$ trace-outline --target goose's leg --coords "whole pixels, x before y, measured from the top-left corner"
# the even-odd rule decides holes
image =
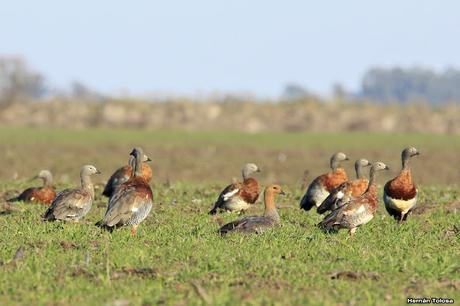
[[[131,229],[131,235],[134,236],[136,235],[138,225],[133,225]]]

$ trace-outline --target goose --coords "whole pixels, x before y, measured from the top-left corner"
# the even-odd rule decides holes
[[[242,172],[243,182],[235,182],[227,186],[220,194],[209,214],[213,215],[216,214],[219,209],[223,210],[241,212],[245,211],[250,208],[250,206],[256,202],[259,196],[260,190],[257,180],[251,177],[251,174],[262,171],[255,163],[248,163],[243,167]]]
[[[333,189],[337,187],[342,183],[348,181],[347,175],[345,171],[341,166],[341,162],[349,160],[349,158],[343,152],[338,152],[331,157],[330,162],[330,167],[332,170],[331,172],[321,175],[314,179],[310,184],[306,192],[302,198],[300,202],[300,208],[309,211],[313,206],[319,207]]]
[[[119,186],[109,200],[108,207],[103,220],[99,221],[96,225],[111,231],[115,228],[127,225],[131,226],[131,235],[135,235],[139,224],[149,215],[153,205],[153,193],[148,183],[142,174],[143,152],[141,148],[137,147],[129,154],[134,157],[132,166],[134,170],[130,179]]]
[[[344,203],[347,202],[349,197],[358,197],[366,191],[368,184],[368,180],[363,173],[363,168],[372,165],[367,159],[363,159],[358,159],[355,163],[356,179],[348,182],[343,183],[333,190],[317,209],[317,213],[322,214],[329,210],[333,210],[339,207]]]
[[[80,174],[81,182],[81,187],[74,189],[66,189],[58,193],[56,197],[44,214],[42,218],[46,221],[62,220],[67,221],[75,221],[77,222],[87,214],[91,208],[94,197],[94,187],[90,177],[95,174],[99,174],[101,173],[94,165],[86,165],[81,168]]]
[[[224,235],[232,231],[247,233],[260,233],[269,228],[276,226],[280,224],[280,218],[276,208],[275,201],[275,197],[278,195],[285,195],[284,191],[283,191],[279,185],[271,185],[266,187],[264,193],[264,199],[265,211],[263,216],[250,216],[242,218],[224,225],[219,230],[220,235]]]
[[[387,182],[384,187],[384,192],[383,199],[387,212],[399,222],[405,221],[408,215],[417,204],[417,199],[418,191],[415,184],[413,183],[411,171],[409,167],[409,161],[412,157],[420,155],[420,153],[415,147],[408,147],[403,150],[401,155],[402,163],[402,168],[398,176]]]
[[[127,181],[132,175],[133,169],[131,165],[133,163],[134,157],[130,156],[128,164],[118,169],[112,174],[107,183],[102,194],[107,197],[111,197],[111,196],[119,185]],[[142,175],[147,182],[150,182],[152,175],[152,168],[146,163],[152,161],[148,156],[144,155],[143,159],[142,170]]]
[[[362,225],[367,223],[372,220],[377,210],[378,200],[377,196],[376,175],[378,171],[390,169],[389,167],[382,162],[376,162],[372,164],[370,172],[370,177],[367,189],[362,195],[356,198],[352,199],[347,203],[328,214],[317,226],[327,232],[336,232],[341,229],[348,229],[350,236],[353,236],[357,228]]]
[[[14,202],[18,201],[40,203],[50,205],[57,195],[53,186],[53,176],[49,170],[41,170],[36,176],[32,178],[32,180],[39,179],[43,180],[43,187],[31,187],[24,190],[21,194],[14,198],[8,200],[8,202]]]

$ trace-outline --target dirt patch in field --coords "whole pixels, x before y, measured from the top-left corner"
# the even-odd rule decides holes
[[[333,279],[351,280],[354,281],[364,279],[378,280],[380,277],[379,273],[373,272],[364,272],[344,271],[337,271],[329,273],[330,278]]]

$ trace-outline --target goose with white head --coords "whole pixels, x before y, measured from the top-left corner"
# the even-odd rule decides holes
[[[74,189],[67,189],[60,192],[43,215],[43,219],[46,221],[62,220],[67,221],[78,221],[86,215],[91,208],[94,197],[94,186],[91,179],[92,174],[93,175],[102,173],[93,165],[84,165],[80,171],[81,187]]]

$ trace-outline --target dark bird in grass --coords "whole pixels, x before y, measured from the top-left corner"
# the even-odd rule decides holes
[[[260,172],[258,166],[252,163],[247,163],[242,170],[243,182],[236,182],[227,186],[220,194],[209,214],[214,215],[219,210],[242,212],[248,210],[252,204],[256,202],[259,196],[260,188],[257,180],[251,177],[252,174],[256,172]]]
[[[53,178],[51,172],[47,170],[41,170],[38,175],[32,178],[32,180],[39,179],[43,180],[43,187],[31,187],[24,190],[21,194],[14,198],[8,200],[8,202],[18,202],[16,201],[30,202],[43,204],[50,205],[57,195],[53,186]]]
[[[377,210],[378,203],[377,192],[377,188],[375,183],[377,171],[390,169],[382,162],[376,162],[371,166],[369,183],[366,191],[360,196],[351,200],[347,203],[328,214],[317,226],[327,232],[336,232],[341,229],[348,229],[351,237],[355,233],[356,229],[360,226],[367,223],[372,220]]]
[[[127,225],[131,227],[131,231],[132,235],[135,235],[139,224],[149,215],[153,205],[153,196],[152,191],[148,183],[142,175],[142,166],[144,154],[141,148],[134,148],[130,155],[134,157],[133,164],[133,173],[129,180],[120,185],[109,200],[108,207],[103,220],[99,221],[96,225],[111,231],[115,228]]]
[[[372,165],[369,161],[365,159],[360,159],[355,162],[356,179],[343,183],[333,190],[332,190],[328,196],[321,204],[317,209],[317,213],[322,214],[327,211],[331,211],[341,206],[345,203],[349,201],[353,197],[357,197],[363,194],[366,190],[369,182],[367,178],[363,173],[363,168]]]
[[[401,155],[402,163],[402,168],[398,176],[389,181],[385,185],[383,198],[387,212],[399,222],[405,221],[409,213],[413,210],[417,203],[417,199],[418,191],[413,181],[411,171],[409,165],[409,160],[413,157],[419,155],[420,153],[415,147],[410,147],[403,150]]]
[[[86,165],[81,168],[80,174],[81,182],[81,187],[74,189],[66,189],[58,193],[56,197],[44,214],[42,218],[46,221],[62,220],[67,221],[78,221],[86,215],[91,208],[94,197],[94,186],[90,178],[92,175],[102,173],[94,166],[90,165]]]
[[[242,218],[224,225],[219,229],[219,233],[223,235],[228,233],[232,231],[247,233],[260,233],[269,228],[276,226],[280,224],[280,218],[276,208],[275,201],[275,197],[278,195],[285,195],[285,194],[279,185],[271,185],[265,188],[264,195],[264,200],[265,210],[263,216],[250,216]]]
[[[349,160],[349,158],[343,153],[340,152],[333,155],[330,160],[330,167],[332,170],[331,172],[321,175],[314,179],[310,184],[306,192],[302,198],[300,202],[300,208],[308,211],[314,207],[319,207],[333,189],[337,187],[342,183],[348,181],[347,175],[345,171],[341,166],[341,162]]]
[[[131,155],[128,164],[118,169],[112,174],[107,183],[102,194],[110,198],[118,186],[129,180],[132,175],[133,171],[133,167],[131,166],[133,163],[134,157]],[[148,182],[150,182],[152,175],[152,169],[147,163],[151,161],[151,160],[148,156],[144,155],[143,159],[142,170],[142,175],[144,179]]]

